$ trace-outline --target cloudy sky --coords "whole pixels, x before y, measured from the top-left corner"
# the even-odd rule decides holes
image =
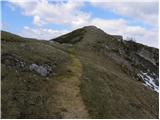
[[[158,47],[158,0],[142,0],[139,2],[135,0],[123,0],[123,2],[116,2],[119,0],[91,0],[74,0],[67,0],[63,1],[57,0],[18,0],[1,1],[2,17],[1,25],[1,29],[26,37],[30,37],[42,39],[46,39],[47,40],[58,36],[71,31],[78,28],[88,25],[94,25],[100,28],[106,32],[106,33],[113,34],[123,35],[126,39],[131,37],[138,42],[151,46]]]

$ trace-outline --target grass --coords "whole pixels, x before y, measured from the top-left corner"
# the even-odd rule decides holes
[[[158,118],[158,105],[158,94],[154,93],[148,89],[139,82],[135,81],[133,78],[122,71],[120,66],[112,62],[112,60],[108,58],[105,58],[105,62],[103,57],[98,54],[87,51],[89,52],[79,50],[78,53],[82,63],[83,67],[83,74],[81,80],[82,81],[81,86],[81,93],[88,109],[89,113],[92,118],[106,118],[110,119],[115,118],[149,118]],[[149,105],[153,105],[154,106],[149,106]]]
[[[60,117],[57,112],[54,95],[56,94],[52,88],[56,88],[55,87],[54,81],[56,81],[55,76],[55,74],[58,74],[65,67],[65,63],[68,62],[68,61],[70,57],[67,53],[62,50],[55,48],[48,43],[49,44],[44,44],[43,41],[26,41],[28,40],[22,42],[12,41],[12,43],[9,39],[8,41],[2,43],[2,56],[6,54],[12,55],[12,54],[16,55],[18,60],[20,58],[25,63],[27,68],[30,64],[36,63],[41,65],[46,64],[50,66],[56,65],[56,68],[54,67],[53,71],[49,76],[45,77],[39,75],[27,69],[24,70],[20,68],[15,66],[11,66],[5,63],[11,62],[13,61],[9,61],[5,60],[6,62],[2,63],[2,74],[1,72],[2,78],[2,101],[1,99],[2,105],[2,118],[56,118]]]
[[[80,29],[74,32],[55,39],[61,43],[54,42],[40,41],[32,40],[6,33],[2,35],[2,74],[1,72],[2,78],[2,118],[35,118],[80,118],[158,118],[158,94],[145,87],[140,81],[136,81],[133,77],[125,72],[122,67],[105,54],[104,44],[110,45],[111,49],[108,53],[113,52],[118,54],[119,46],[128,47],[128,46],[117,41],[111,36],[97,33],[86,35],[84,41],[80,41],[82,38],[74,40],[75,37],[83,35],[86,31]],[[26,67],[34,63],[42,65],[46,64],[54,68],[51,74],[46,77],[41,76],[27,69],[24,70],[16,66],[14,59],[19,59],[26,63]],[[4,54],[16,56],[12,59],[5,59]],[[57,67],[53,67],[54,64]]]
[[[16,35],[3,31],[1,31],[1,37],[2,35],[1,40],[3,41],[5,41],[10,42],[8,41],[13,42],[19,42],[23,41],[23,37]]]
[[[85,32],[85,30],[83,29],[78,29],[74,31],[73,31],[70,33],[57,38],[51,40],[61,43],[65,43],[74,44],[81,41],[83,39],[83,35]]]
[[[62,119],[63,118],[87,118],[89,117],[88,112],[85,107],[85,106],[81,97],[80,90],[80,84],[81,84],[80,80],[82,73],[82,69],[83,71],[82,65],[79,59],[79,58],[76,57],[74,48],[71,48],[67,51],[69,51],[70,59],[66,65],[65,70],[67,70],[62,72],[62,73],[56,75],[55,77],[56,81],[55,80],[56,87],[56,91],[55,98],[58,100],[56,104],[59,105],[59,109],[60,108],[58,112]]]
[[[15,64],[6,64],[13,61],[7,61],[2,63],[2,118],[59,118],[78,117],[80,118],[87,117],[87,113],[84,108],[82,99],[79,94],[80,92],[79,86],[81,85],[79,80],[82,72],[82,68],[81,64],[75,55],[74,48],[71,48],[64,45],[54,47],[56,43],[51,43],[43,41],[20,41],[22,42],[12,41],[8,40],[8,41],[2,43],[2,56],[6,55],[5,54],[17,56],[15,59],[22,59],[26,66],[34,63],[42,65],[47,63],[49,66],[56,65],[56,67],[50,75],[46,77],[41,76],[33,72],[28,69],[22,70],[21,68],[14,66],[9,66]],[[84,111],[77,110],[76,106],[79,105]],[[73,100],[74,99],[77,101],[73,102]],[[63,87],[64,91],[61,91]],[[59,108],[59,105],[63,107]],[[77,113],[75,114],[76,109]]]

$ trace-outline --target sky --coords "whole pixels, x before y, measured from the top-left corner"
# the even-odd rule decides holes
[[[60,0],[1,0],[1,24],[0,29],[17,34],[25,37],[43,39],[48,40],[82,27],[85,26],[92,25],[96,26],[104,31],[109,34],[122,35],[124,39],[131,39],[131,38],[137,42],[142,43],[146,45],[158,48],[158,0],[122,0],[119,2],[117,2],[121,0]]]

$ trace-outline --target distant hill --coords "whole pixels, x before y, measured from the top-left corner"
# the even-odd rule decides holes
[[[158,118],[159,114],[159,54],[159,50],[155,48],[146,46],[132,41],[125,41],[122,36],[116,35],[111,35],[94,26],[86,26],[54,39],[47,41],[24,38],[1,30],[2,39],[1,44],[2,51],[1,56],[1,65],[2,71],[1,76],[2,90],[1,98],[2,118],[47,118],[53,119],[54,118],[105,118],[128,119],[132,118],[141,119]]]
[[[11,41],[15,42],[18,41],[22,41],[23,39],[23,37],[10,33],[5,31],[1,31],[1,40],[4,41]]]

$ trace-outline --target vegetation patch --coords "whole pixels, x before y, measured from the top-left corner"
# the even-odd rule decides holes
[[[70,33],[57,38],[51,40],[54,41],[61,43],[65,43],[74,44],[81,41],[83,38],[83,34],[84,36],[85,30],[83,29],[80,29],[73,31]]]

